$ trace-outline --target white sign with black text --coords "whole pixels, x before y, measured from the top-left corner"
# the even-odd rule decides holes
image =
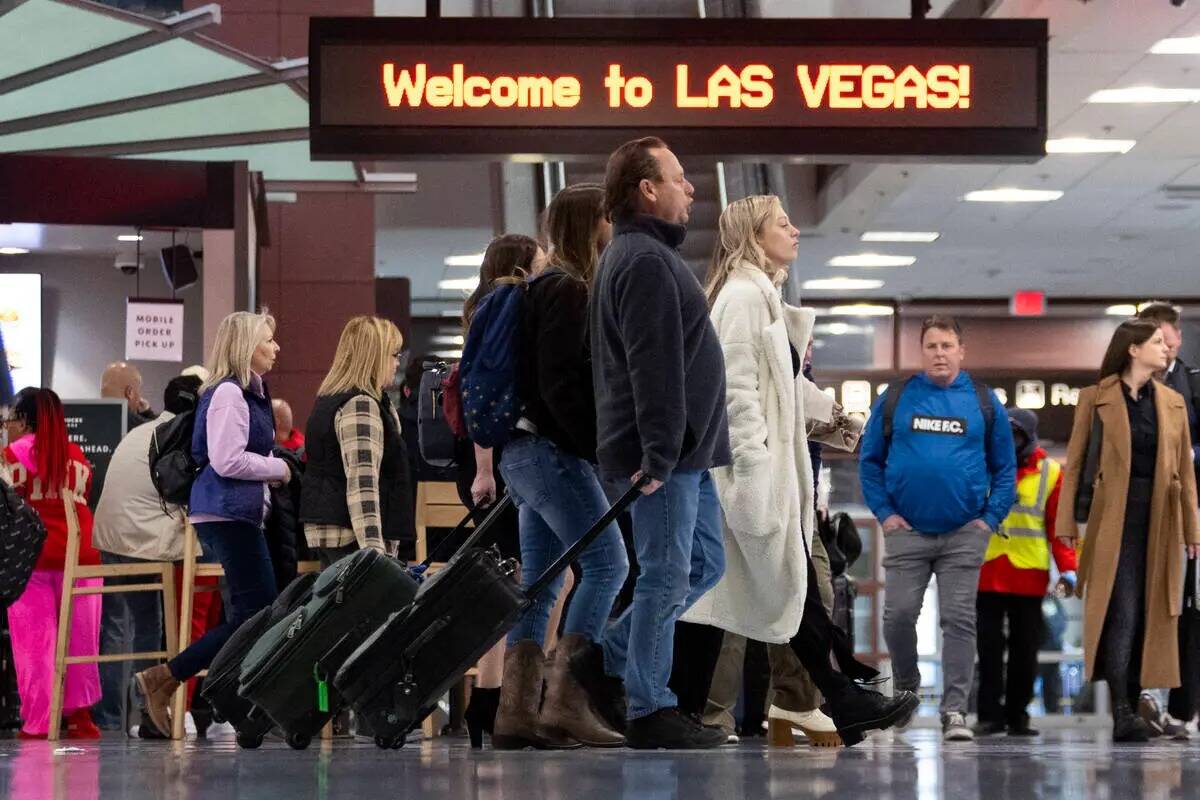
[[[136,360],[178,362],[182,361],[184,306],[182,301],[160,300],[141,300],[130,298],[127,302],[126,337],[125,359],[129,361]]]

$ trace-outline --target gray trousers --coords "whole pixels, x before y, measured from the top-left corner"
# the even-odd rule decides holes
[[[718,726],[730,733],[736,729],[733,711],[743,688],[743,670],[747,641],[742,635],[726,632],[712,681],[704,715],[704,724]],[[796,712],[809,711],[821,706],[821,696],[790,645],[786,644],[767,644],[771,675],[771,689],[768,693],[768,705],[775,705],[784,710]],[[811,557],[819,583],[818,588],[823,605],[831,614],[834,601],[831,572],[828,555],[818,535],[813,541]]]
[[[973,681],[976,650],[976,600],[980,570],[991,534],[973,525],[937,536],[902,530],[884,534],[885,601],[883,616],[884,635],[891,656],[895,689],[916,691],[920,686],[916,626],[931,575],[937,577],[942,649],[943,695],[939,711],[966,713],[969,693]]]

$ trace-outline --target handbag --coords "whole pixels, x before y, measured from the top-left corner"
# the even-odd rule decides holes
[[[1074,520],[1081,525],[1087,522],[1090,514],[1094,493],[1094,485],[1099,469],[1100,453],[1103,436],[1103,425],[1097,412],[1093,412],[1093,417],[1085,460],[1075,499],[1074,512]]]
[[[47,536],[46,528],[37,512],[25,502],[12,487],[0,478],[0,607],[7,607],[17,600],[23,593],[35,567]]]

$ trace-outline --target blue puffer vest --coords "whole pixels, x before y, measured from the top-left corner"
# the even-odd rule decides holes
[[[192,445],[193,457],[202,469],[193,483],[189,510],[191,514],[209,514],[262,526],[264,505],[264,482],[225,478],[218,475],[211,465],[208,457],[207,412],[217,386],[202,394],[196,410]],[[271,454],[274,441],[274,422],[270,398],[264,386],[264,396],[260,397],[248,388],[242,391],[249,410],[249,431],[246,451],[264,456]],[[221,382],[237,384],[233,378]]]

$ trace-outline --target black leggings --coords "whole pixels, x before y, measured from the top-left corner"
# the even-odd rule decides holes
[[[1125,522],[1120,548],[1118,564],[1100,641],[1096,674],[1104,676],[1116,701],[1124,690],[1132,706],[1136,704],[1140,689],[1140,673],[1144,632],[1146,568],[1152,480],[1131,479],[1127,498]]]

